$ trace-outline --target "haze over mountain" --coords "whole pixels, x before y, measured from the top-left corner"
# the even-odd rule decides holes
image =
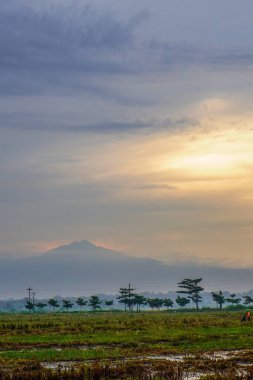
[[[177,282],[186,277],[203,277],[203,283],[206,290],[220,289],[238,291],[251,289],[253,274],[253,269],[235,269],[190,263],[169,265],[155,259],[132,257],[126,254],[99,247],[87,241],[81,241],[65,245],[44,253],[39,256],[29,257],[20,259],[4,260],[0,263],[0,276],[1,298],[14,297],[25,297],[28,285],[35,290],[38,297],[49,297],[57,294],[74,296],[98,293],[116,293],[120,287],[126,287],[130,281],[139,291],[151,291],[155,292],[173,290],[177,289]]]

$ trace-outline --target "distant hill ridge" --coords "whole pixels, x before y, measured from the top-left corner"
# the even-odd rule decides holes
[[[77,254],[82,255],[87,257],[88,256],[100,257],[101,259],[101,256],[106,259],[109,257],[122,258],[129,258],[131,257],[125,254],[126,253],[119,252],[112,250],[99,246],[96,245],[86,240],[82,240],[82,241],[75,242],[71,242],[70,244],[60,246],[46,252],[39,256],[40,257],[44,256],[45,254],[50,255],[54,254],[63,255],[72,255],[72,257]]]
[[[103,247],[99,246],[86,240],[81,240],[83,241],[75,241],[70,243],[66,245],[62,245],[55,248],[47,252],[61,251],[80,250],[92,249],[96,248],[97,249],[101,248],[104,250],[105,250],[109,251],[110,250]]]
[[[237,269],[189,263],[168,265],[159,260],[148,258],[133,257],[123,253],[97,246],[86,240],[57,247],[38,256],[0,261],[0,276],[1,298],[6,298],[9,294],[15,296],[25,293],[25,289],[31,285],[41,297],[57,294],[69,294],[74,295],[78,294],[105,293],[116,293],[119,287],[126,286],[130,282],[140,291],[160,291],[165,292],[177,289],[177,283],[186,277],[191,278],[202,277],[205,290],[247,290],[253,287],[253,269]]]

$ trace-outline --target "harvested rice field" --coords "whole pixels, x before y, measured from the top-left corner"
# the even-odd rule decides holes
[[[33,314],[1,314],[0,319],[0,379],[95,379],[168,379],[179,380],[218,379],[253,379],[253,328],[252,321],[242,323],[239,312],[225,312],[171,313],[159,312],[125,313],[118,312]]]

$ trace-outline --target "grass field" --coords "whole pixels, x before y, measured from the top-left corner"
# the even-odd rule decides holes
[[[20,314],[4,314],[0,316],[0,358],[1,368],[0,379],[73,379],[131,378],[135,379],[144,378],[179,379],[188,378],[183,373],[199,373],[199,377],[191,377],[196,379],[205,376],[210,376],[205,378],[251,379],[253,359],[253,322],[240,323],[241,312],[169,313],[164,312],[126,313],[62,313],[34,315]],[[23,377],[17,377],[20,372]],[[216,354],[221,351],[221,356]]]

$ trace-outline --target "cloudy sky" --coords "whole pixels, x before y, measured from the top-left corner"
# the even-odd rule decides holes
[[[86,239],[106,247],[124,251],[133,255],[155,257],[169,262],[179,260],[198,261],[232,266],[253,267],[252,247],[253,239],[253,120],[252,97],[253,79],[252,0],[156,0],[91,0],[10,0],[0,4],[0,251],[3,258],[8,254],[31,255],[71,241]]]

